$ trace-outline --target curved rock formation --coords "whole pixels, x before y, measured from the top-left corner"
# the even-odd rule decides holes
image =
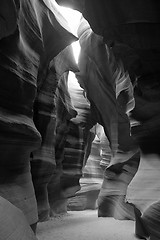
[[[51,11],[42,0],[26,1],[2,1],[0,13],[3,19],[0,43],[0,106],[0,119],[1,145],[0,150],[1,154],[0,169],[0,187],[1,185],[0,195],[7,199],[23,211],[30,225],[35,225],[38,219],[37,210],[37,206],[30,170],[30,157],[31,153],[40,146],[42,139],[40,133],[37,129],[33,120],[33,107],[37,92],[37,86],[40,88],[46,76],[47,69],[50,62],[55,56],[67,46],[77,39],[57,21],[55,16],[56,12]],[[57,42],[57,37],[60,40]]]

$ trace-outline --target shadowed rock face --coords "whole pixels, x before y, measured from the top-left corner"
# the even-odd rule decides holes
[[[159,39],[160,33],[160,18],[158,13],[160,8],[159,2],[147,1],[136,2],[132,3],[132,1],[102,1],[99,2],[87,0],[85,5],[85,9],[83,12],[84,17],[88,20],[94,32],[102,35],[106,43],[112,46],[112,49],[117,59],[121,59],[125,68],[129,73],[133,83],[136,79],[136,86],[134,94],[136,104],[132,114],[133,118],[141,122],[141,126],[134,131],[135,136],[143,151],[147,153],[159,153],[158,147],[159,137],[159,111],[160,101],[159,97],[160,85],[159,81],[160,43]]]
[[[77,39],[74,36],[59,24],[55,17],[56,11],[49,10],[43,1],[34,0],[36,1],[1,1],[0,15],[3,16],[1,20],[0,41],[0,119],[0,140],[1,144],[0,151],[1,155],[0,168],[0,195],[7,199],[23,211],[30,225],[34,224],[38,221],[37,210],[37,205],[34,192],[30,170],[30,157],[31,153],[40,146],[42,138],[41,132],[37,129],[33,120],[34,111],[33,107],[37,92],[37,86],[40,87],[45,79],[46,74],[49,63],[56,55],[73,41]],[[59,42],[56,41],[58,37]]]
[[[159,146],[160,126],[159,122],[160,110],[160,97],[159,93],[160,89],[160,83],[159,78],[160,74],[159,70],[160,56],[160,18],[158,12],[159,12],[160,4],[154,1],[135,2],[127,1],[104,1],[98,2],[88,0],[90,1],[86,1],[85,9],[83,14],[90,24],[94,32],[103,36],[105,42],[111,46],[117,60],[121,59],[124,65],[125,69],[127,69],[134,84],[136,79],[136,84],[134,92],[135,102],[135,107],[131,114],[132,118],[140,122],[139,126],[132,128],[132,135],[136,140],[144,154],[159,154]],[[159,204],[157,203],[149,207],[144,214],[144,221],[149,228],[150,229],[151,239],[157,239],[157,229],[159,208]],[[110,199],[110,203],[114,205],[116,201]],[[150,157],[150,164],[152,164],[152,157]],[[150,219],[147,222],[146,219]],[[120,25],[119,23],[124,23]],[[143,173],[141,177],[143,178]]]
[[[160,74],[159,70],[160,56],[160,19],[159,14],[160,4],[156,1],[118,1],[117,0],[111,1],[102,0],[98,2],[93,0],[85,0],[85,7],[82,12],[84,17],[87,19],[91,27],[94,32],[103,36],[105,42],[111,46],[117,60],[121,59],[124,65],[124,67],[129,73],[132,81],[136,85],[134,93],[135,101],[135,107],[132,112],[131,116],[134,120],[139,121],[140,125],[136,127],[132,128],[132,134],[140,147],[143,153],[147,154],[154,153],[159,155],[159,145],[160,127],[159,123],[160,109],[160,100],[159,95],[160,87],[159,78]],[[77,1],[73,1],[57,0],[58,3],[62,4],[67,4],[67,3],[77,9]],[[150,213],[148,210],[146,214]]]

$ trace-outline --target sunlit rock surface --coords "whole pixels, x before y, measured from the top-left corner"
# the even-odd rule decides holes
[[[68,210],[78,211],[88,209],[96,209],[97,205],[96,200],[97,202],[99,192],[102,184],[103,175],[103,171],[101,167],[100,166],[101,157],[100,156],[100,144],[98,139],[95,139],[92,144],[91,151],[89,157],[85,166],[83,169],[83,175],[80,181],[81,190],[76,193],[75,197],[68,199]]]
[[[22,240],[20,239],[29,240],[37,240],[36,236],[35,235],[30,227],[28,222],[25,216],[21,210],[15,206],[5,199],[1,197],[0,198],[0,240],[5,240],[3,239],[10,240],[8,239],[15,240]]]
[[[137,208],[144,212],[146,208],[150,206],[153,203],[159,200],[160,194],[160,177],[159,173],[160,169],[160,157],[154,154],[149,154],[151,155],[143,156],[141,159],[139,167],[137,172],[131,183],[129,185],[127,191],[127,200],[130,202],[134,203]]]

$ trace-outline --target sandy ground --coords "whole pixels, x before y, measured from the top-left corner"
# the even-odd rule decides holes
[[[38,240],[95,240],[133,240],[138,239],[134,235],[134,231],[135,223],[132,221],[122,221],[116,220],[112,218],[97,218],[97,210],[86,210],[84,211],[69,211],[66,215],[54,218],[46,222],[38,224],[37,233]]]
[[[69,211],[66,215],[54,218],[53,218],[47,222],[41,223],[38,224],[37,234],[38,240],[103,240],[135,240],[137,239],[134,234],[135,230],[135,222],[126,220],[124,221],[116,220],[112,218],[98,218],[97,210],[87,210],[83,211]],[[160,189],[160,177],[159,173],[160,169],[160,159],[155,155],[149,155],[147,159],[147,157],[140,162],[139,170],[134,178],[128,188],[128,192],[127,197],[132,203],[138,204],[138,209],[142,205],[146,204],[150,204],[158,199],[159,199]],[[85,179],[81,179],[81,192],[87,191],[89,185],[90,190],[100,189],[102,183],[102,179],[98,179],[94,178],[90,179]],[[89,166],[90,168],[93,166]]]

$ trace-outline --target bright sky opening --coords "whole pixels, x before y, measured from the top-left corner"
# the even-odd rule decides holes
[[[69,27],[72,33],[76,36],[77,36],[77,31],[80,21],[82,14],[79,12],[75,10],[68,8],[60,6],[57,3],[57,6],[59,10],[62,14],[65,19],[67,20]],[[74,73],[70,71],[69,73],[68,80],[68,84],[69,88],[80,88],[80,85],[78,83]],[[72,43],[73,52],[75,59],[76,63],[78,63],[78,59],[80,51],[80,46],[79,41],[77,41]]]
[[[77,36],[77,31],[80,20],[80,19],[82,15],[81,13],[75,10],[68,8],[60,6],[57,3],[57,6],[59,10],[67,21],[72,33],[76,36]],[[78,58],[80,50],[80,46],[78,41],[77,41],[73,43],[72,42],[73,51],[76,62],[78,62]]]

